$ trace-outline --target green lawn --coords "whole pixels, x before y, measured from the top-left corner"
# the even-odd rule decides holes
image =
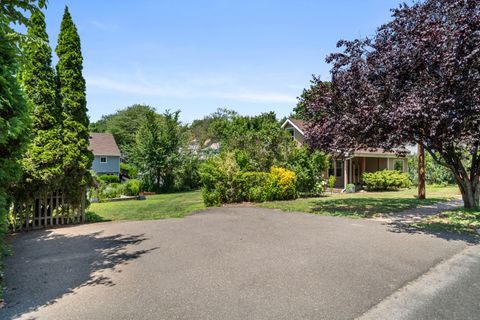
[[[468,209],[460,208],[447,211],[441,213],[424,219],[420,222],[415,224],[416,227],[434,231],[446,231],[458,233],[468,233],[477,234],[476,230],[480,228],[480,211],[477,209]]]
[[[147,196],[147,200],[134,200],[114,202],[94,203],[89,207],[87,214],[87,221],[92,222],[122,220],[151,220],[167,218],[180,218],[193,212],[205,209],[200,191],[190,192]]]
[[[455,198],[459,193],[457,186],[438,187],[440,186],[427,186],[427,200],[418,200],[416,197],[417,189],[410,189],[401,191],[383,192],[371,192],[348,194],[335,194],[317,198],[305,198],[288,201],[277,201],[258,204],[259,207],[277,209],[285,211],[296,211],[326,215],[335,216],[344,216],[360,218],[366,218],[380,215],[383,213],[396,212],[414,208],[420,205],[426,205]]]

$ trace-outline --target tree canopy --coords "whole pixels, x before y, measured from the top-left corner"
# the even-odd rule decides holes
[[[135,144],[137,132],[145,120],[146,115],[152,112],[156,112],[154,108],[147,105],[136,104],[117,111],[113,114],[103,116],[101,119],[94,123],[91,123],[89,128],[91,132],[107,132],[112,133],[122,153],[128,157],[128,156]]]
[[[461,190],[466,207],[477,207],[479,203],[480,154],[478,149],[480,141],[480,36],[480,2],[473,0],[428,0],[409,6],[405,4],[393,11],[393,20],[380,27],[373,39],[359,39],[352,41],[340,41],[338,47],[345,47],[343,52],[330,55],[326,61],[333,64],[331,86],[314,77],[314,95],[306,99],[307,140],[311,146],[328,151],[340,150],[347,152],[358,148],[379,147],[390,150],[412,143],[420,143],[431,156],[451,170]]]

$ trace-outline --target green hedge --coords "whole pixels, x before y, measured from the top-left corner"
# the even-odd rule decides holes
[[[408,188],[411,184],[408,173],[406,173],[394,170],[384,170],[371,173],[363,173],[362,177],[365,188],[370,191],[374,191],[395,190],[403,188]]]
[[[98,176],[98,180],[108,183],[119,183],[120,181],[119,177],[117,175],[107,174],[103,174],[105,175],[100,175]]]

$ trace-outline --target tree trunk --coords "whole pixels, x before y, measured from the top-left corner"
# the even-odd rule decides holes
[[[462,196],[464,203],[464,208],[468,209],[473,208],[479,208],[480,192],[480,187],[478,183],[478,177],[475,177],[472,182],[468,179],[463,179],[459,177],[456,177]]]
[[[418,199],[425,199],[426,195],[426,185],[425,178],[426,174],[425,169],[425,159],[424,148],[422,143],[419,143],[418,146]]]

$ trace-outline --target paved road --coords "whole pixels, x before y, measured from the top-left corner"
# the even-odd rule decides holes
[[[400,227],[376,221],[355,220],[252,208],[216,208],[184,218],[153,221],[103,223],[19,234],[11,239],[15,253],[7,262],[7,308],[0,311],[0,318],[46,319],[351,319],[363,315],[383,300],[439,263],[450,258],[470,246],[467,241],[442,234],[432,235],[408,232]]]

